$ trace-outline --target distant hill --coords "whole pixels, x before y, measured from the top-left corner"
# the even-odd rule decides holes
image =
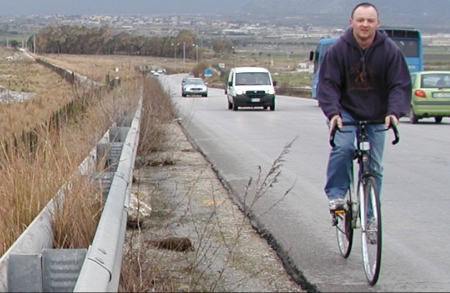
[[[230,17],[244,19],[250,19],[264,21],[270,19],[277,22],[293,24],[307,21],[312,24],[317,25],[323,24],[327,25],[331,24],[340,25],[346,27],[352,10],[355,5],[364,1],[344,0],[318,0],[314,1],[308,0],[252,0],[244,1],[228,0],[228,9],[236,5],[233,11],[224,12]],[[446,29],[450,28],[450,1],[446,0],[375,0],[370,2],[377,6],[382,24],[385,25],[410,26],[422,29]]]

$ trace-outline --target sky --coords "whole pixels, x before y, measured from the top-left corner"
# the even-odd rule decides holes
[[[192,0],[188,1],[184,0],[0,0],[0,15],[21,15],[44,14],[65,14],[69,15],[92,14],[161,14],[180,13],[185,12],[190,14],[198,12],[205,13],[216,11],[220,11],[219,7],[241,2],[243,0]]]

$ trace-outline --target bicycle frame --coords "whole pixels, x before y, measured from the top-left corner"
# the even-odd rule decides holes
[[[351,206],[353,214],[353,218],[352,224],[353,228],[362,228],[365,232],[365,223],[362,223],[362,227],[359,227],[357,224],[360,219],[360,212],[367,212],[363,210],[365,206],[364,197],[361,197],[361,188],[364,188],[366,178],[372,175],[369,168],[370,158],[369,152],[370,150],[370,143],[366,131],[368,125],[366,121],[361,121],[357,124],[357,129],[356,142],[357,148],[355,151],[355,158],[359,167],[358,170],[356,196],[354,200],[352,200],[352,204]],[[351,184],[353,185],[356,183],[352,180]]]
[[[354,157],[357,161],[358,167],[356,193],[355,192],[355,173],[353,161],[352,163],[350,185],[347,197],[347,206],[345,210],[334,211],[333,216],[333,220],[336,226],[339,249],[343,257],[346,258],[350,255],[353,239],[353,229],[361,228],[362,253],[364,268],[368,282],[372,286],[377,282],[380,270],[381,258],[381,215],[379,193],[374,174],[370,171],[370,144],[368,136],[366,132],[368,125],[375,124],[384,124],[384,121],[355,121],[353,122],[343,122],[344,126],[351,125],[356,126],[356,148]],[[393,128],[395,138],[392,142],[393,145],[399,142],[398,130],[391,118],[391,127],[375,131],[386,131]],[[336,127],[330,132],[330,146],[335,147],[334,138],[337,131],[350,133],[354,130],[347,131]]]
[[[357,126],[355,158],[357,160],[358,168],[358,184],[364,184],[365,178],[370,176],[374,176],[371,172],[369,167],[370,159],[370,153],[369,155],[370,145],[366,131],[368,125],[379,124],[384,124],[384,121],[378,120],[373,121],[365,120],[361,121],[343,122],[343,126]],[[357,228],[356,222],[359,215],[360,197],[359,186],[357,186],[356,193],[356,200],[352,201],[353,219],[353,228]],[[385,131],[392,129],[395,137],[391,144],[396,145],[399,141],[399,137],[398,130],[393,121],[391,120],[391,127],[378,131]],[[346,131],[335,127],[331,133],[330,138],[330,146],[335,147],[334,140],[336,131],[344,133],[349,133],[352,131]],[[352,170],[351,186],[354,192],[354,170]]]

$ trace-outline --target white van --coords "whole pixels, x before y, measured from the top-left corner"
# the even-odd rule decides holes
[[[266,68],[258,67],[235,67],[230,70],[225,89],[228,101],[228,109],[232,109],[233,111],[237,111],[239,107],[262,107],[265,109],[269,108],[271,111],[275,111],[275,91],[274,86],[276,86],[276,82],[272,80],[271,74]]]

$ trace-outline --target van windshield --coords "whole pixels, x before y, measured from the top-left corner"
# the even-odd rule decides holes
[[[236,85],[271,85],[270,80],[269,74],[265,72],[246,72],[242,73],[237,73],[236,76]]]

